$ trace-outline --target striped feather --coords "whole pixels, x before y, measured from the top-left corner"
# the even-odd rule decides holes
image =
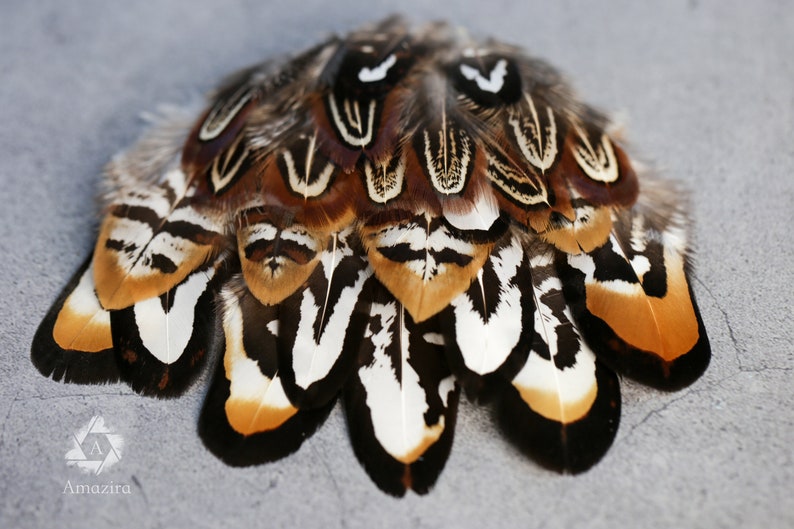
[[[393,157],[389,160],[376,163],[366,159],[363,162],[363,168],[362,175],[368,199],[377,204],[385,204],[399,197],[405,189],[406,169],[406,161],[401,149],[397,149]]]
[[[228,156],[218,156],[222,151],[234,143],[242,144],[239,133],[246,123],[246,119],[262,97],[261,93],[268,90],[262,90],[262,67],[255,66],[237,73],[222,85],[203,117],[197,121],[182,153],[182,166],[201,171],[210,164],[215,164]],[[216,164],[215,178],[210,177],[213,193],[221,192],[233,184],[239,176],[219,180]],[[222,181],[222,185],[216,185]]]
[[[595,117],[586,123],[581,118],[574,116],[571,121],[562,162],[563,171],[567,180],[576,191],[594,204],[627,207],[633,205],[637,200],[639,189],[637,176],[626,154],[620,146],[616,144],[606,131],[606,120],[602,117]]]
[[[493,389],[501,388],[506,380],[511,380],[526,362],[532,344],[534,307],[533,296],[526,294],[532,291],[532,276],[528,257],[519,238],[509,233],[496,247],[468,290],[453,299],[449,307],[438,316],[445,339],[448,362],[456,378],[471,397],[482,398]]]
[[[459,389],[444,360],[443,345],[439,341],[438,329],[433,320],[420,324],[416,323],[401,303],[395,299],[378,283],[372,282],[372,297],[369,321],[359,347],[357,366],[345,388],[345,404],[354,451],[369,475],[382,490],[400,497],[409,489],[424,494],[435,483],[448,457],[453,436]]]
[[[319,125],[322,143],[330,146],[332,158],[346,171],[351,170],[362,153],[375,160],[383,159],[394,146],[399,114],[394,107],[402,95],[397,88],[408,71],[413,67],[422,51],[415,49],[410,35],[404,22],[396,18],[391,18],[378,25],[374,30],[381,33],[383,38],[372,39],[372,32],[354,33],[331,55],[319,78],[326,83],[327,89],[322,98],[322,104],[316,107],[314,117]]]
[[[583,200],[573,202],[571,218],[560,216],[556,217],[554,221],[550,222],[541,233],[542,240],[569,254],[578,254],[584,252],[589,252],[601,246],[608,240],[612,227],[612,208],[592,205]]]
[[[559,161],[563,150],[566,127],[566,123],[564,117],[557,115],[551,107],[543,103],[541,98],[534,97],[528,92],[523,94],[519,104],[510,111],[507,118],[507,137],[510,141],[511,147],[520,153],[525,163],[529,165],[536,175],[544,175],[552,170]],[[543,187],[538,185],[538,199],[546,197]],[[536,199],[528,201],[521,201],[529,205],[536,203]]]
[[[137,392],[161,397],[178,396],[189,386],[200,372],[205,361],[213,338],[215,294],[224,280],[224,259],[220,258],[212,265],[198,270],[190,275],[181,283],[161,296],[141,301],[126,309],[110,313],[114,347],[121,376]]]
[[[467,235],[480,236],[485,239],[495,240],[503,233],[507,223],[503,222],[496,198],[490,189],[485,189],[478,193],[473,193],[474,198],[445,199],[442,203],[443,218],[454,230],[467,232]]]
[[[675,389],[689,384],[699,377],[708,364],[710,356],[709,343],[689,285],[688,245],[683,214],[676,209],[656,211],[666,203],[664,196],[657,196],[656,206],[622,213],[618,217],[608,242],[590,253],[575,255],[561,255],[558,260],[560,273],[565,282],[565,294],[590,344],[603,360],[619,372],[660,388]],[[651,188],[656,193],[662,192]]]
[[[294,222],[290,213],[280,208],[271,207],[247,208],[239,214],[240,224],[237,235],[239,256],[247,288],[264,304],[277,304],[293,294],[311,275],[318,263],[320,254],[326,245],[328,238],[327,234],[309,229],[302,225]]]
[[[229,465],[242,466],[272,461],[286,456],[297,450],[305,439],[323,423],[336,399],[315,410],[300,410],[289,401],[282,386],[277,352],[278,320],[276,307],[262,305],[242,285],[237,277],[221,293],[222,324],[224,340],[224,351],[208,394],[199,421],[199,433],[207,447]]]
[[[165,294],[198,268],[213,259],[226,244],[219,218],[204,213],[190,200],[191,190],[185,175],[180,169],[173,169],[164,174],[164,182],[158,187],[144,190],[132,187],[121,193],[111,206],[102,224],[94,253],[93,263],[96,291],[102,306],[109,310],[124,309],[138,302]]]
[[[620,393],[617,377],[600,363],[583,339],[572,318],[562,293],[562,284],[554,271],[553,250],[542,244],[528,246],[532,268],[532,294],[536,308],[530,355],[523,367],[512,380],[512,387],[504,396],[500,408],[503,425],[515,442],[531,456],[546,466],[559,471],[576,473],[586,470],[598,461],[610,446],[616,433],[620,415]]]
[[[438,123],[428,123],[426,127],[419,130],[414,137],[413,147],[418,156],[420,164],[434,190],[441,195],[449,195],[458,196],[463,194],[474,172],[477,159],[476,145],[471,135],[461,123],[453,118],[446,115],[442,109],[442,116]]]
[[[352,230],[331,235],[327,249],[320,255],[320,263],[303,288],[278,305],[279,336],[277,340],[282,383],[291,401],[301,408],[313,408],[325,405],[339,392],[355,361],[355,351],[363,333],[366,311],[359,299],[366,281],[373,273],[351,244]]]
[[[416,321],[423,321],[444,309],[450,301],[467,288],[488,257],[492,244],[471,242],[453,233],[437,218],[426,213],[412,216],[395,221],[378,222],[374,220],[362,228],[362,240],[367,256],[376,276],[403,305]]]
[[[355,215],[355,201],[351,200],[351,186],[356,177],[349,172],[343,172],[326,154],[318,140],[318,130],[310,127],[300,131],[261,165],[263,173],[254,192],[263,196],[266,203],[279,205],[292,214],[296,222],[310,229],[326,232],[338,231],[351,223]]]

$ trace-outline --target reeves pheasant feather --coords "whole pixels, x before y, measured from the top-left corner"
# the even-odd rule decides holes
[[[543,465],[564,472],[584,472],[601,458],[615,437],[620,415],[619,374],[665,390],[680,388],[696,380],[709,363],[710,347],[690,287],[690,246],[680,192],[643,174],[642,195],[636,170],[602,114],[577,100],[556,70],[516,48],[493,41],[478,42],[440,23],[413,30],[397,17],[340,38],[333,38],[287,61],[262,63],[237,74],[220,86],[195,124],[169,118],[108,165],[105,215],[93,253],[69,283],[40,326],[32,347],[32,360],[43,374],[66,382],[99,383],[123,380],[139,393],[169,398],[184,393],[208,358],[219,358],[198,426],[207,448],[230,465],[259,464],[291,454],[320,426],[339,397],[346,412],[353,450],[379,488],[394,495],[428,491],[438,478],[451,448],[459,396],[490,402],[514,443]]]

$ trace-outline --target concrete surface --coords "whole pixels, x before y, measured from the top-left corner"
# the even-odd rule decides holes
[[[468,1],[438,3],[404,0],[398,6],[385,0],[184,2],[4,1],[0,23],[0,265],[0,331],[2,347],[0,359],[0,526],[5,527],[306,527],[595,527],[794,527],[794,398],[793,394],[794,192],[794,6],[789,2],[676,0],[652,5],[626,0],[604,2]],[[624,116],[636,151],[691,187],[698,245],[695,288],[715,355],[706,375],[689,389],[669,395],[625,381],[622,423],[614,446],[599,466],[579,477],[557,476],[526,460],[499,435],[487,411],[464,402],[448,465],[432,494],[395,499],[382,494],[369,480],[352,453],[339,408],[299,453],[269,467],[229,469],[204,449],[194,430],[206,384],[199,382],[181,400],[161,401],[139,397],[123,385],[91,386],[63,385],[42,377],[29,362],[29,346],[39,320],[92,245],[97,223],[94,195],[102,165],[146,127],[138,116],[162,103],[184,103],[213,86],[222,75],[267,56],[307,47],[331,30],[341,32],[399,9],[415,20],[445,18],[483,34],[520,44],[564,69],[587,100]],[[64,463],[72,434],[96,414],[126,441],[122,461],[95,479]],[[67,482],[127,484],[130,494],[63,494]]]

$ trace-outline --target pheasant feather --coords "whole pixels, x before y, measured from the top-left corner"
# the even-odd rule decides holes
[[[262,62],[231,77],[211,96],[205,111],[192,125],[168,118],[106,169],[110,188],[95,250],[49,310],[33,340],[32,361],[45,376],[76,383],[126,382],[139,393],[169,398],[184,393],[209,358],[218,358],[199,422],[199,433],[209,450],[231,465],[258,464],[290,455],[320,426],[341,396],[355,453],[374,483],[389,494],[425,493],[437,482],[451,450],[460,392],[477,401],[492,401],[508,436],[533,459],[560,472],[582,472],[600,460],[615,438],[620,416],[620,375],[671,390],[695,382],[708,365],[711,350],[692,292],[688,222],[677,192],[649,175],[637,173],[623,145],[609,134],[609,119],[577,98],[557,70],[517,48],[493,41],[478,42],[441,23],[414,29],[397,17],[339,38],[335,36],[291,59]]]

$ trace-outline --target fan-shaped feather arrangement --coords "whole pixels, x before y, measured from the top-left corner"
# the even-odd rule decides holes
[[[619,373],[667,390],[695,381],[709,363],[709,344],[690,289],[687,220],[675,190],[645,178],[642,195],[629,157],[608,131],[606,117],[578,101],[555,69],[515,48],[494,41],[476,42],[438,23],[413,31],[397,18],[343,38],[333,38],[286,62],[266,62],[236,74],[219,88],[194,126],[167,120],[107,167],[110,190],[96,248],[53,306],[35,337],[31,358],[44,375],[69,382],[96,383],[125,380],[139,393],[169,398],[184,392],[217,343],[222,350],[198,428],[207,447],[230,465],[257,464],[291,454],[319,426],[341,394],[356,455],[380,489],[399,496],[409,488],[423,494],[434,484],[450,451],[460,390],[475,400],[491,400],[511,438],[532,457],[557,471],[582,472],[599,460],[613,441],[620,417]]]

